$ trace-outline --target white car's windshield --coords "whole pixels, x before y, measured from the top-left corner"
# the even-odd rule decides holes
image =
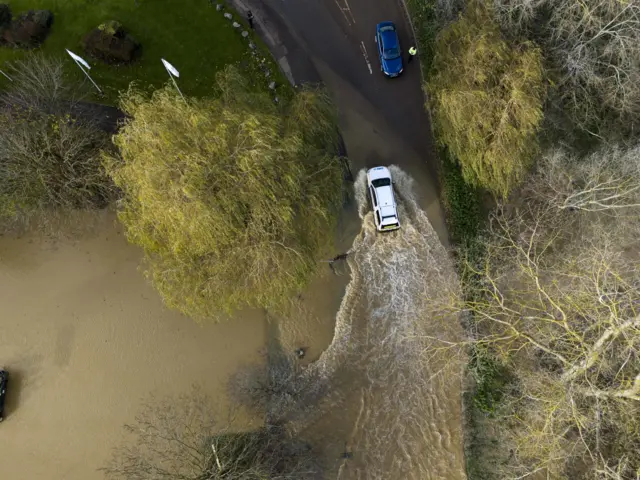
[[[379,179],[376,179],[371,182],[375,189],[383,186],[390,186],[391,182],[390,178],[383,178]]]

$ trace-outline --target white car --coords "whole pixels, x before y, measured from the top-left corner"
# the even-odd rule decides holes
[[[391,174],[388,168],[380,166],[368,170],[367,175],[367,183],[374,213],[375,224],[378,231],[387,231],[399,229],[400,225],[398,218],[396,205],[393,191]]]

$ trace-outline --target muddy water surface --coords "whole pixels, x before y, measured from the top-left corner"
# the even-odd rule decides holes
[[[336,319],[334,337],[317,361],[309,365],[309,373],[322,375],[330,385],[329,392],[310,422],[296,425],[300,434],[307,437],[322,454],[328,468],[326,478],[374,480],[439,479],[456,480],[465,478],[461,421],[461,374],[465,360],[458,350],[443,349],[442,340],[455,341],[463,336],[457,318],[449,318],[432,312],[435,304],[446,301],[456,288],[455,274],[446,251],[413,194],[413,182],[403,171],[392,167],[403,229],[382,235],[375,231],[367,199],[364,170],[354,184],[362,228],[352,245],[348,263],[351,276]]]
[[[187,390],[196,382],[225,405],[227,380],[241,365],[263,361],[268,329],[262,312],[245,312],[223,324],[199,326],[176,312],[166,310],[138,269],[141,251],[127,244],[113,216],[107,216],[94,233],[72,241],[44,241],[37,237],[14,239],[0,237],[0,360],[13,374],[5,422],[0,425],[0,479],[27,480],[38,478],[91,480],[103,478],[98,469],[121,438],[123,424],[132,421],[144,397]],[[412,193],[412,180],[397,168],[394,172],[403,227],[400,231],[381,236],[375,232],[361,174],[356,182],[356,203],[344,216],[335,254],[350,251],[349,261],[335,264],[335,274],[327,265],[302,295],[299,316],[288,320],[278,335],[284,349],[308,347],[304,363],[328,380],[330,391],[313,416],[295,426],[321,455],[327,467],[325,479],[443,479],[464,479],[461,430],[460,373],[462,360],[432,339],[458,339],[457,319],[445,324],[428,316],[429,299],[447,294],[453,273],[445,250]],[[260,424],[257,418],[247,420],[247,424]]]
[[[260,361],[267,331],[262,313],[245,313],[226,323],[201,326],[175,312],[167,310],[139,271],[140,251],[127,243],[113,216],[107,216],[94,233],[72,241],[44,241],[36,236],[17,239],[0,238],[0,361],[12,374],[7,405],[7,415],[0,427],[0,478],[4,480],[91,480],[104,478],[97,470],[121,437],[123,423],[132,421],[144,397],[187,390],[195,383],[224,404],[227,378],[243,362]]]

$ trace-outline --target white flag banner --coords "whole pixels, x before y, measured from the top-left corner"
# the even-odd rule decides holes
[[[180,76],[179,72],[174,66],[164,59],[161,59],[164,66],[169,73],[174,76],[178,78]]]
[[[66,48],[67,53],[77,62],[81,64],[88,69],[91,69],[90,65],[81,57],[67,49]]]

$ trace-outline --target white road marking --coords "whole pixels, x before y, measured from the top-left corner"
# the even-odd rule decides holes
[[[334,0],[338,8],[342,13],[348,26],[351,26],[351,22],[349,18],[345,12],[345,10],[344,8],[340,6],[340,4],[338,0]]]
[[[340,1],[338,0],[334,0],[337,6],[342,13],[348,26],[353,26],[356,22],[347,0],[341,0],[343,1],[345,6],[341,6]]]
[[[370,73],[370,74],[374,74],[373,73],[372,67],[367,53],[366,47],[363,41],[361,41],[361,45],[360,45],[362,53]]]
[[[346,10],[348,11],[354,25],[356,22],[356,21],[351,10],[347,0],[344,0],[344,2],[346,6]]]

